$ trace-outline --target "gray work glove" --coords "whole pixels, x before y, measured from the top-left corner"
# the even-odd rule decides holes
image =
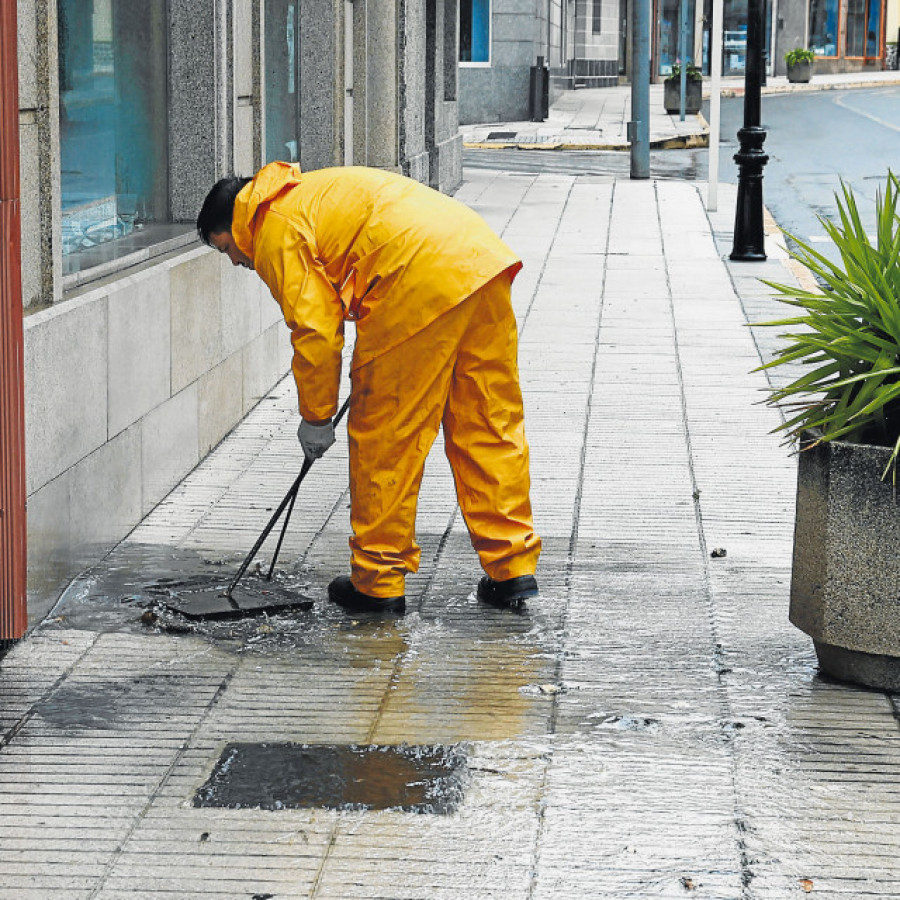
[[[318,426],[302,420],[298,429],[298,439],[302,447],[306,459],[311,461],[320,458],[335,442],[334,426],[331,420]]]

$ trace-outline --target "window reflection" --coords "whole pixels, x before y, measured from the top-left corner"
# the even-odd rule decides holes
[[[748,6],[746,0],[726,0],[723,10],[723,30],[722,75],[744,74],[746,62],[747,22]],[[710,7],[710,17],[712,12]]]
[[[878,57],[881,53],[881,0],[869,0],[868,7],[868,14],[866,34],[866,57]]]
[[[865,32],[866,4],[865,0],[848,0],[847,9],[845,55],[858,57],[864,55],[865,45]]]
[[[680,0],[663,0],[660,5],[659,42],[659,74],[665,76],[671,75],[672,66],[680,61]],[[687,7],[687,15],[688,27],[686,39],[687,57],[688,62],[693,62],[694,30],[694,0],[688,0]]]
[[[810,7],[810,47],[817,56],[832,57],[837,56],[837,41],[839,17],[839,0],[811,0]]]
[[[167,220],[166,109],[166,33],[165,0],[145,0],[137,4],[122,0],[58,0],[62,222],[63,256],[73,255],[142,229],[147,223]]]
[[[490,19],[491,11],[490,0],[459,0],[460,22],[459,57],[461,62],[489,63],[490,59]]]
[[[298,68],[299,22],[296,2],[292,0],[266,0],[265,13],[266,161],[281,160],[289,162],[298,162],[299,118],[299,72]]]

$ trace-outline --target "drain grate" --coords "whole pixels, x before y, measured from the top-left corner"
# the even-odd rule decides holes
[[[493,131],[488,133],[486,140],[503,140],[514,139],[518,133],[514,131]]]
[[[192,806],[237,809],[249,808],[271,810],[316,807],[334,809],[397,809],[410,812],[440,814],[453,813],[462,799],[466,759],[459,746],[308,745],[291,743],[231,743],[224,749],[210,777],[195,795]]]

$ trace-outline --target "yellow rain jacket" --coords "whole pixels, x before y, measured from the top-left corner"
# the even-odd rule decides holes
[[[357,337],[352,366],[354,370],[402,343],[506,270],[511,278],[521,269],[521,261],[474,212],[458,202],[415,181],[393,173],[362,167],[331,168],[302,173],[297,165],[273,161],[237,194],[231,233],[239,249],[253,260],[254,267],[281,306],[294,346],[293,373],[297,384],[301,416],[311,421],[324,420],[336,412],[345,319],[357,322]]]

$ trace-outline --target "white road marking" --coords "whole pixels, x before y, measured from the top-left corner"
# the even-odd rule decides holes
[[[840,106],[845,109],[867,118],[885,127],[895,131],[900,132],[900,126],[896,123],[884,120],[872,114],[855,108],[846,104],[844,101],[847,95],[841,94],[834,98],[835,104]]]

